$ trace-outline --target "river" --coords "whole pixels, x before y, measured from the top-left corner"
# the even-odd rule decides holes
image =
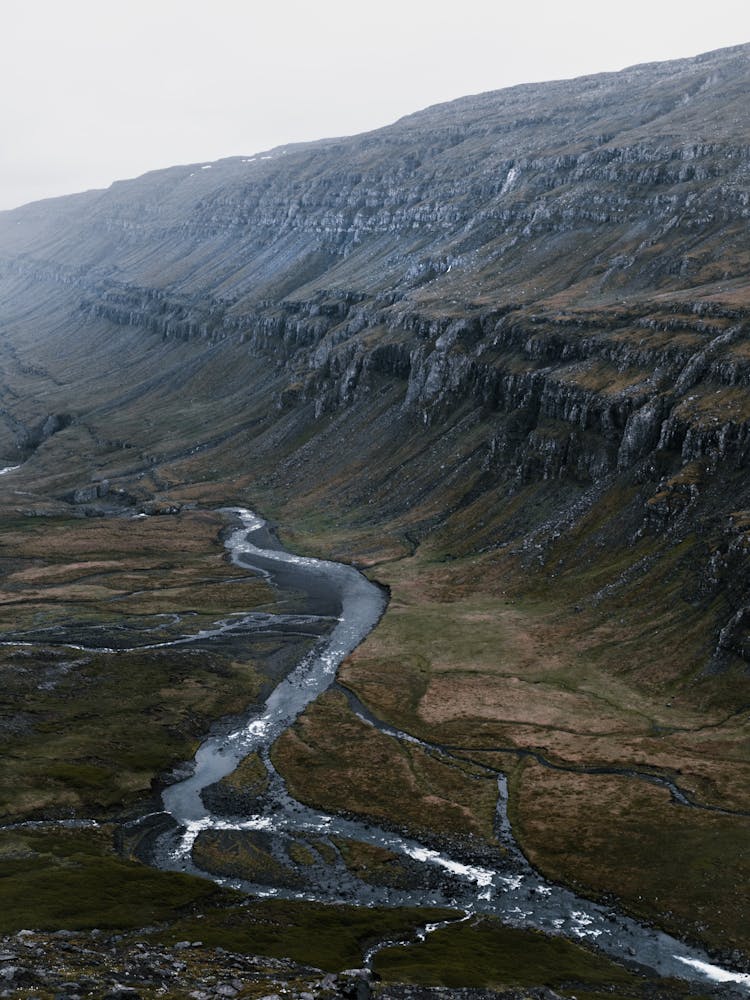
[[[74,643],[62,635],[48,636],[46,641],[94,652],[112,652],[189,644],[211,644],[229,637],[236,643],[244,636],[289,631],[318,638],[310,652],[274,687],[261,709],[249,712],[235,729],[220,728],[204,740],[190,765],[162,794],[163,809],[143,816],[129,824],[131,834],[142,831],[140,855],[161,869],[190,872],[257,896],[370,905],[446,907],[458,910],[456,920],[489,913],[512,927],[538,930],[593,946],[613,958],[667,977],[677,977],[705,985],[722,983],[728,995],[750,996],[750,975],[720,968],[704,953],[604,905],[595,903],[543,878],[530,864],[514,838],[507,808],[507,780],[501,771],[484,768],[498,783],[495,831],[500,849],[479,858],[443,850],[372,823],[315,809],[293,799],[269,758],[272,745],[310,703],[336,682],[337,667],[377,624],[387,606],[386,592],[349,565],[294,555],[284,550],[263,518],[239,507],[223,510],[233,524],[224,541],[233,563],[301,595],[305,613],[273,614],[263,611],[234,615],[194,634],[181,633],[156,642],[114,646]],[[285,866],[290,866],[290,845],[303,843],[316,856],[314,865],[297,865],[296,883],[260,884],[199,869],[192,856],[198,838],[214,831],[263,837],[264,847]],[[351,873],[335,844],[343,839],[384,848],[402,859],[412,876],[410,889],[368,884]],[[251,753],[256,753],[266,766],[269,787],[236,815],[205,804],[216,796],[204,795]],[[341,688],[358,718],[391,738],[421,746],[430,753],[453,758],[457,751],[422,741],[379,720],[351,692]],[[4,645],[35,645],[41,639],[20,634],[4,636]],[[676,787],[672,791],[677,808],[692,806]],[[383,941],[367,953],[367,963],[392,942]],[[635,780],[654,780],[654,775],[622,771]],[[427,923],[418,936],[423,936],[443,925]]]
[[[490,865],[450,854],[373,824],[330,814],[304,805],[292,798],[268,757],[272,744],[310,702],[335,682],[337,667],[376,625],[386,607],[385,593],[351,566],[294,555],[283,550],[263,520],[245,509],[227,510],[239,523],[225,541],[233,562],[308,594],[313,614],[337,612],[336,625],[273,691],[261,711],[249,715],[238,729],[206,739],[197,752],[190,775],[167,788],[163,794],[164,809],[171,822],[152,843],[152,858],[160,867],[206,874],[195,867],[190,851],[203,831],[259,831],[288,864],[290,841],[334,837],[380,846],[430,870],[426,887],[407,890],[368,885],[354,877],[339,858],[327,862],[322,856],[307,874],[305,888],[271,887],[217,875],[215,881],[259,895],[357,903],[363,905],[449,906],[469,914],[488,913],[517,928],[531,928],[592,944],[613,958],[643,966],[663,976],[674,976],[700,983],[724,983],[742,996],[750,995],[750,976],[720,968],[699,950],[542,878],[531,866],[516,843],[507,814],[507,779],[498,771],[497,837],[506,854],[501,864]],[[205,806],[201,792],[229,773],[251,752],[257,752],[268,768],[270,784],[253,815],[229,816],[216,814]],[[410,742],[422,742],[375,719],[351,697],[352,706],[362,720],[394,738]],[[434,753],[449,753],[443,748],[421,744]]]

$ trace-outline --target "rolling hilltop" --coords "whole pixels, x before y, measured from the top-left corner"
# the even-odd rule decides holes
[[[524,853],[545,875],[618,905],[741,966],[750,952],[740,890],[748,878],[750,645],[750,44],[692,58],[574,80],[514,87],[429,108],[375,132],[150,173],[99,191],[39,202],[0,215],[0,465],[22,465],[0,481],[0,505],[8,527],[2,553],[1,628],[67,627],[84,619],[119,628],[130,617],[201,605],[198,590],[222,520],[201,510],[234,503],[254,506],[275,519],[289,547],[358,563],[391,589],[391,605],[382,623],[342,667],[341,681],[378,719],[465,755],[465,770],[429,761],[360,722],[340,688],[324,694],[275,745],[273,760],[297,798],[336,812],[361,815],[469,852],[493,851],[495,788],[479,777],[483,766],[509,774],[511,820]],[[222,693],[216,670],[190,695],[192,664],[180,661],[182,693],[152,665],[123,703],[148,720],[148,753],[127,750],[132,734],[81,729],[80,744],[54,742],[81,697],[109,677],[106,656],[80,691],[73,670],[66,699],[44,699],[16,682],[12,657],[0,664],[9,686],[6,726],[11,771],[3,786],[3,810],[14,819],[93,814],[112,822],[141,805],[217,716],[242,709],[242,686]],[[62,917],[24,912],[1,929],[61,926]],[[442,982],[515,987],[507,978],[474,983],[466,970]],[[62,755],[72,769],[50,777],[42,762]],[[63,847],[5,847],[64,859]],[[683,804],[643,774],[677,783]],[[152,589],[133,604],[139,573]],[[315,961],[287,943],[280,956]],[[137,521],[113,515],[171,513]]]

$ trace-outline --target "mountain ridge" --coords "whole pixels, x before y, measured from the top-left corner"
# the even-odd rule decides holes
[[[745,717],[750,699],[750,282],[750,188],[749,45],[687,59],[547,85],[530,85],[432,107],[375,132],[293,150],[156,171],[100,192],[31,205],[0,215],[0,457],[18,470],[3,476],[0,503],[8,522],[6,610],[39,627],[70,629],[82,614],[113,622],[109,567],[124,563],[116,601],[132,601],[130,575],[143,570],[127,543],[147,545],[159,581],[147,601],[200,601],[200,591],[174,594],[161,572],[191,573],[174,555],[183,530],[206,547],[214,517],[193,508],[253,505],[277,522],[294,549],[356,562],[391,588],[391,605],[381,624],[341,668],[340,681],[381,722],[435,745],[461,749],[466,769],[416,759],[388,736],[368,734],[339,690],[326,693],[274,747],[274,764],[309,806],[372,816],[399,827],[434,798],[449,805],[429,819],[436,842],[492,851],[495,792],[477,791],[484,764],[509,774],[509,817],[527,856],[546,875],[704,945],[741,968],[750,950],[737,887],[745,881],[749,781]],[[100,734],[87,745],[77,786],[16,773],[30,807],[8,793],[13,815],[57,816],[63,807],[112,816],[91,791],[91,758],[106,775],[112,748]],[[181,696],[165,684],[153,693],[148,725],[180,728]],[[133,777],[127,806],[155,782],[151,759]],[[40,746],[57,755],[52,724],[34,730]],[[412,775],[384,794],[382,774]],[[669,797],[669,782],[685,792],[681,805]],[[27,739],[21,719],[11,739]]]
[[[302,152],[328,145],[337,145],[350,141],[378,135],[408,122],[418,121],[438,111],[455,110],[460,112],[464,106],[483,101],[494,103],[499,95],[520,92],[534,92],[572,85],[582,85],[592,82],[616,81],[628,75],[636,77],[646,72],[656,72],[665,76],[671,71],[693,68],[697,65],[725,60],[727,56],[746,54],[750,49],[750,42],[665,61],[651,61],[629,65],[619,70],[603,71],[575,77],[525,82],[438,102],[417,111],[406,113],[387,125],[351,135],[333,136],[313,140],[285,143],[249,154],[235,154],[215,160],[201,160],[147,171],[130,181],[179,170],[194,169],[209,164],[215,165],[227,162],[246,161],[283,152]],[[108,187],[52,196],[0,211],[0,216],[21,211],[44,202],[48,207],[51,202],[57,203],[64,199],[105,194],[111,187],[127,184],[130,180],[116,180]]]

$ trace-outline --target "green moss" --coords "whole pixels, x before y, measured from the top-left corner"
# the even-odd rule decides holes
[[[0,933],[11,933],[26,927],[44,929],[135,928],[170,918],[199,904],[203,905],[221,896],[221,891],[204,880],[178,874],[170,874],[118,858],[111,847],[111,830],[65,831],[44,832],[16,831],[0,833]]]
[[[297,841],[294,841],[288,845],[287,852],[290,858],[295,864],[305,866],[311,866],[315,864],[316,860],[315,856],[311,850],[303,844]]]
[[[278,886],[293,888],[303,886],[303,880],[293,869],[280,861],[271,853],[266,836],[252,831],[204,831],[197,837],[193,850],[193,858],[199,867],[214,874],[238,877],[261,885]]]
[[[19,674],[8,667],[0,672],[7,680],[0,709],[12,727],[14,718],[24,721],[16,735],[8,737],[0,771],[0,814],[16,818],[65,809],[86,815],[131,802],[149,792],[155,775],[175,762],[192,757],[196,744],[217,716],[244,710],[260,690],[261,678],[253,664],[236,662],[223,657],[177,649],[85,657],[47,691],[33,681],[50,664],[29,658],[23,661],[27,674]],[[13,655],[3,650],[7,662]]]
[[[714,949],[738,948],[746,953],[750,950],[750,936],[745,918],[745,897],[737,889],[750,881],[750,818],[675,806],[666,789],[618,776],[554,774],[534,763],[525,762],[513,786],[513,812],[518,815],[516,834],[533,863],[552,879],[574,885],[582,894],[598,896],[609,891],[621,900],[621,905],[638,918],[651,920],[680,938],[705,940]]]
[[[378,821],[384,819],[407,828],[416,836],[423,836],[432,831],[448,836],[474,837],[479,842],[496,844],[493,828],[498,788],[494,778],[471,764],[455,764],[418,746],[405,744],[356,718],[342,694],[330,690],[318,698],[281,737],[272,748],[273,763],[284,776],[290,790],[299,800],[325,809],[352,811]]]
[[[107,786],[111,779],[111,772],[105,768],[87,764],[67,764],[59,762],[52,762],[46,768],[46,777],[54,781],[60,781],[85,794],[91,789],[102,790]]]
[[[561,938],[510,928],[490,918],[480,918],[471,922],[446,927],[433,933],[422,943],[380,951],[375,961],[375,971],[386,981],[450,987],[503,988],[542,985],[557,988],[575,984],[615,986],[620,997],[636,995],[628,991],[638,987],[638,978],[609,960]]]
[[[320,855],[325,863],[329,865],[332,865],[336,863],[337,855],[335,848],[329,843],[323,840],[312,840],[311,843],[314,848]]]
[[[408,937],[418,927],[429,921],[445,919],[451,915],[450,911],[435,909],[360,908],[342,905],[327,906],[313,903],[268,900],[220,910],[205,911],[202,919],[189,918],[177,921],[168,931],[159,935],[159,939],[168,944],[185,939],[199,939],[209,946],[217,945],[238,952],[290,958],[330,971],[360,966],[366,949],[372,944],[387,937]]]
[[[414,877],[400,855],[380,847],[343,838],[334,838],[334,842],[350,872],[356,877],[369,884],[390,886],[398,888],[409,888],[413,885]]]
[[[243,759],[234,771],[224,778],[220,784],[224,784],[233,790],[242,792],[246,794],[256,796],[261,794],[268,788],[269,778],[266,768],[257,752],[253,752]]]

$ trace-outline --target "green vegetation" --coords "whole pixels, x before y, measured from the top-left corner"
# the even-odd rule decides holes
[[[104,656],[85,656],[48,691],[17,684],[19,660],[5,649],[0,674],[7,678],[0,703],[9,726],[16,722],[19,731],[7,739],[0,774],[0,808],[5,816],[17,818],[73,812],[78,815],[101,815],[131,804],[150,792],[155,776],[171,765],[190,758],[215,717],[244,710],[261,689],[261,678],[253,664],[180,649],[172,650],[160,650]],[[39,673],[39,662],[20,660],[26,673]]]
[[[149,927],[149,938],[168,944],[187,939],[243,953],[287,957],[333,971],[361,965],[364,949],[382,938],[408,936],[423,922],[448,918],[451,911],[432,909],[363,908],[277,901],[248,901],[239,894],[220,889],[209,881],[177,873],[165,873],[118,857],[112,846],[113,827],[102,827],[96,830],[17,830],[0,832],[0,933],[12,933],[21,928],[125,931]]]
[[[424,942],[405,947],[387,949],[378,953],[374,968],[386,981],[452,987],[465,986],[497,989],[518,986],[544,985],[556,988],[578,986],[615,985],[619,997],[638,996],[640,991],[639,978],[607,959],[563,939],[511,928],[489,918],[479,918],[435,931]]]
[[[261,834],[250,831],[217,831],[202,831],[196,840],[193,851],[193,857],[197,865],[204,870],[219,875],[237,877],[262,885],[301,888],[305,880],[297,874],[291,865],[287,865],[272,856],[266,837]]]
[[[327,906],[301,901],[264,900],[205,913],[202,918],[188,918],[179,920],[157,938],[165,943],[198,938],[208,945],[218,945],[235,951],[290,958],[331,971],[360,967],[365,949],[382,939],[408,937],[425,922],[446,919],[452,915],[450,911],[437,909],[422,909],[364,908],[341,905]]]
[[[226,791],[238,793],[248,797],[256,797],[268,789],[269,779],[265,766],[257,753],[253,752],[243,759],[239,764],[237,768],[219,782],[219,787]]]
[[[356,877],[367,883],[408,889],[413,886],[415,880],[414,865],[410,865],[402,856],[379,846],[336,837],[334,842],[350,872]]]
[[[6,571],[0,586],[0,615],[14,615],[14,624],[36,629],[41,646],[6,645],[0,649],[0,722],[5,740],[0,772],[0,813],[7,821],[54,815],[110,816],[145,799],[167,768],[189,758],[216,718],[243,711],[269,688],[269,678],[302,656],[310,642],[302,638],[245,640],[236,650],[231,641],[211,652],[187,646],[114,653],[90,653],[48,643],[54,637],[102,647],[119,638],[126,643],[157,642],[201,628],[230,613],[272,603],[278,598],[266,583],[239,573],[226,559],[217,535],[226,523],[220,516],[195,512],[177,518],[68,520],[38,519],[11,522],[1,539]],[[85,631],[92,624],[102,630]]]
[[[103,827],[97,830],[26,830],[0,831],[0,932],[11,933],[26,927],[54,930],[61,928],[72,930],[95,928],[118,930],[132,929],[171,919],[178,915],[229,897],[210,882],[180,874],[166,873],[118,857],[112,846],[112,827]]]
[[[564,939],[508,927],[491,918],[481,917],[437,930],[423,941],[409,946],[384,949],[377,956],[373,967],[386,983],[402,982],[449,988],[469,986],[494,990],[517,987],[548,986],[575,1000],[607,1000],[615,994],[619,1000],[641,1000],[657,995],[664,1000],[707,1000],[707,993],[677,980],[657,980],[629,971],[603,956]]]
[[[309,848],[299,841],[294,841],[288,845],[287,850],[288,856],[295,865],[306,867],[313,866],[316,862],[316,858],[313,852]]]
[[[584,776],[548,771],[531,762],[524,764],[514,800],[517,831],[531,858],[548,876],[589,892],[615,894],[634,914],[649,920],[657,909],[661,926],[680,937],[707,942],[713,949],[750,948],[750,938],[744,917],[745,903],[737,887],[747,884],[750,874],[750,817],[734,817],[674,805],[666,789],[616,776]]]
[[[151,627],[157,640],[161,631],[168,638],[172,615],[183,615],[194,631],[224,615],[273,600],[273,594],[264,581],[250,578],[228,563],[218,536],[227,523],[220,515],[192,510],[175,517],[86,519],[56,518],[14,518],[5,523],[0,543],[0,562],[4,570],[0,586],[0,629],[9,630],[97,625],[116,633],[125,626],[135,630]]]
[[[447,836],[466,835],[485,845],[495,843],[493,827],[498,787],[493,776],[468,762],[464,764],[452,762],[417,746],[405,744],[360,721],[351,711],[343,695],[328,691],[319,698],[275,744],[272,755],[275,765],[284,773],[291,792],[302,801],[336,810],[352,811],[405,828],[418,837],[437,833]]]
[[[399,743],[356,721],[340,695],[325,695],[274,748],[274,760],[299,798],[328,808],[350,810],[428,835],[491,842],[496,785],[481,765],[501,766],[511,771],[511,815],[523,848],[544,871],[591,894],[614,889],[632,912],[706,941],[743,943],[736,906],[709,909],[719,890],[737,900],[735,886],[746,879],[743,821],[727,818],[708,827],[706,813],[673,812],[682,833],[669,839],[680,848],[666,860],[657,842],[670,808],[642,800],[658,790],[622,780],[623,802],[633,798],[632,824],[614,827],[601,779],[523,767],[496,752],[499,747],[534,746],[562,765],[635,764],[674,777],[701,800],[747,808],[747,767],[742,748],[742,719],[727,721],[745,682],[736,672],[686,683],[717,607],[705,604],[697,614],[684,595],[684,576],[697,551],[695,538],[674,546],[647,534],[636,544],[603,548],[590,541],[611,533],[624,508],[642,502],[637,490],[614,491],[570,533],[554,542],[546,568],[531,574],[508,552],[464,552],[487,536],[491,501],[462,508],[409,557],[408,523],[426,515],[425,506],[384,521],[356,502],[344,516],[335,478],[304,496],[263,492],[263,506],[295,527],[294,546],[301,550],[359,555],[392,590],[390,610],[378,629],[344,666],[341,677],[377,715],[405,730],[453,746],[463,761],[451,762]],[[92,656],[43,691],[36,683],[57,659],[26,661],[9,648],[3,651],[5,718],[12,718],[3,786],[8,813],[19,818],[55,811],[108,816],[148,795],[154,777],[170,763],[188,757],[214,717],[242,708],[262,691],[270,645],[257,647],[253,661],[172,651]],[[218,583],[238,573],[224,561],[216,536],[220,519],[188,515],[131,522],[124,531],[116,520],[17,519],[7,537],[5,590],[28,628],[56,621],[114,622],[122,607],[139,626],[170,606],[217,616],[269,600],[257,583]],[[326,964],[304,941],[310,925],[284,935],[279,924],[234,937],[228,913],[202,904],[203,919],[175,925],[175,939],[195,937],[221,945],[295,956]],[[294,879],[293,865],[308,865],[312,853],[302,844],[291,845],[289,870],[269,872],[270,856],[235,838],[204,837],[198,842],[206,864],[218,871]],[[378,884],[409,880],[390,860],[349,844],[338,846],[352,871]],[[632,864],[628,843],[676,873],[694,856],[699,867],[669,892],[644,866]],[[223,783],[240,793],[259,794],[266,782],[261,763],[252,757]],[[638,564],[646,559],[646,574],[634,574],[599,606],[587,597]],[[208,480],[176,489],[189,499],[217,498],[222,487]],[[509,528],[534,491],[526,490],[522,504],[510,499],[496,517]],[[655,666],[651,628],[656,620],[669,639]],[[571,845],[559,832],[579,829],[581,809],[586,813],[586,837]],[[16,919],[36,926],[32,903]],[[283,921],[291,921],[296,904],[284,904]],[[356,948],[347,945],[346,964],[356,964]],[[575,996],[597,996],[578,985]],[[541,514],[550,502],[539,492]]]

